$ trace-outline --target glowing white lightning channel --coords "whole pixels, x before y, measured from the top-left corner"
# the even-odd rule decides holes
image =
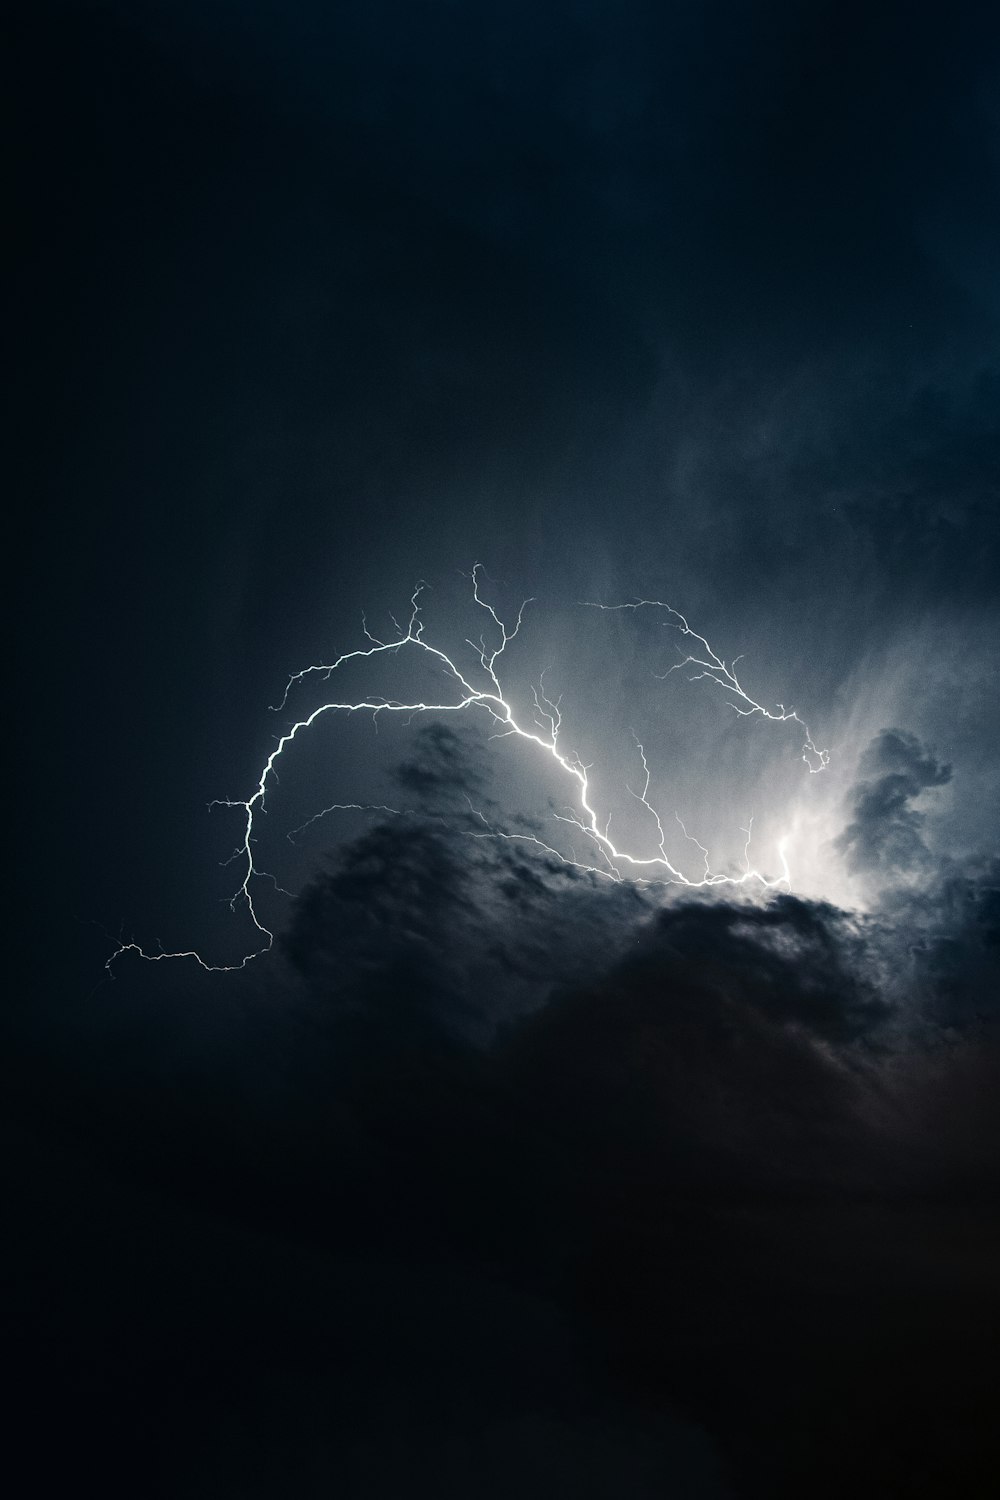
[[[662,816],[649,799],[651,774],[643,744],[634,736],[644,778],[642,791],[626,788],[649,813],[656,831],[656,852],[645,856],[618,847],[610,835],[610,815],[601,820],[590,800],[589,769],[574,752],[561,748],[562,717],[559,701],[546,696],[543,677],[533,692],[532,728],[520,723],[505,696],[497,664],[519,632],[528,600],[522,603],[512,630],[480,592],[481,564],[475,564],[471,576],[473,602],[489,619],[478,642],[467,640],[484,678],[477,688],[452,657],[425,638],[420,602],[425,585],[420,583],[411,595],[409,620],[405,630],[394,620],[398,638],[386,642],[371,634],[363,617],[362,628],[368,645],[342,654],[331,663],[311,665],[291,675],[275,711],[283,710],[293,690],[311,676],[327,682],[346,664],[410,651],[424,654],[440,667],[455,690],[454,701],[403,701],[379,697],[324,702],[284,731],[264,763],[253,794],[245,800],[220,799],[210,804],[243,811],[243,838],[228,862],[241,861],[244,876],[229,902],[231,911],[244,904],[263,943],[233,964],[210,964],[196,950],[148,951],[135,942],[122,941],[106,963],[108,970],[122,954],[131,952],[150,962],[189,957],[207,972],[237,972],[271,949],[275,936],[261,920],[254,903],[253,886],[259,880],[277,881],[254,863],[255,818],[264,811],[269,785],[277,780],[276,764],[290,744],[326,714],[371,712],[377,722],[379,713],[456,713],[478,708],[490,715],[495,727],[490,739],[514,737],[526,741],[551,758],[575,786],[577,806],[553,817],[577,829],[594,850],[599,863],[580,861],[572,848],[570,858],[532,834],[508,833],[491,828],[482,813],[469,808],[487,827],[468,836],[527,843],[572,869],[618,882],[628,878],[644,884],[674,884],[694,889],[755,884],[766,890],[791,883],[782,840],[778,847],[782,875],[774,880],[749,865],[752,817],[746,830],[745,869],[739,876],[712,872],[706,848],[693,838],[675,813],[683,837],[700,851],[704,869],[699,879],[688,878],[669,858]],[[730,695],[730,704],[740,716],[758,715],[772,722],[796,722],[805,735],[802,757],[811,772],[821,771],[829,763],[829,752],[818,747],[800,715],[779,704],[775,713],[749,696],[736,676],[737,657],[728,666],[677,610],[660,601],[638,600],[622,605],[587,604],[592,608],[611,611],[651,609],[666,610],[671,625],[703,648],[704,656],[690,654],[660,677],[688,666],[699,669],[690,680],[711,680]],[[322,810],[290,834],[290,838],[331,811],[351,809],[406,815],[394,808],[340,802]],[[486,630],[492,631],[494,644],[487,644]]]

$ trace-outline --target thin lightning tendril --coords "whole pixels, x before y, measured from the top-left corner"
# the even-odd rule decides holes
[[[109,973],[118,957],[131,952],[148,961],[191,958],[206,972],[236,972],[273,948],[274,935],[261,919],[254,902],[254,882],[265,880],[282,890],[274,876],[255,865],[256,816],[265,814],[268,788],[278,782],[277,763],[288,747],[326,714],[371,712],[376,728],[380,714],[458,713],[477,708],[484,710],[495,724],[489,739],[520,738],[550,757],[575,787],[575,804],[552,816],[582,833],[599,862],[591,863],[567,856],[535,835],[495,830],[470,802],[470,811],[487,826],[467,836],[524,843],[572,870],[620,883],[627,878],[639,884],[674,884],[694,889],[755,883],[765,890],[791,884],[783,844],[777,846],[784,873],[773,880],[749,864],[753,817],[745,828],[744,871],[739,875],[712,872],[707,849],[691,835],[675,812],[683,837],[700,851],[704,869],[699,879],[688,878],[669,857],[662,816],[649,799],[651,773],[644,747],[632,732],[644,776],[642,791],[626,788],[649,814],[656,831],[656,853],[643,856],[618,847],[610,836],[610,814],[602,821],[590,800],[589,765],[561,745],[562,722],[561,701],[546,694],[543,674],[533,691],[531,726],[520,723],[505,696],[497,664],[520,631],[528,600],[523,601],[512,629],[480,593],[481,564],[476,563],[471,574],[473,603],[489,618],[478,641],[467,640],[485,680],[477,687],[451,656],[425,638],[420,601],[427,585],[418,583],[410,599],[410,615],[405,631],[391,615],[397,639],[383,640],[373,634],[362,616],[362,632],[369,645],[341,654],[332,663],[311,665],[291,675],[275,711],[283,711],[293,691],[311,677],[325,683],[349,663],[399,655],[408,650],[428,656],[455,689],[454,701],[404,701],[381,697],[325,701],[285,730],[263,764],[254,792],[246,799],[217,799],[208,806],[241,810],[244,819],[242,840],[224,864],[242,861],[243,877],[228,902],[231,911],[244,904],[262,943],[234,964],[212,964],[195,950],[147,951],[134,941],[121,941],[106,963]],[[679,612],[661,601],[638,600],[620,605],[586,604],[602,611],[661,609],[671,617],[668,623],[703,648],[704,656],[689,654],[657,679],[689,666],[700,669],[688,680],[710,680],[730,695],[729,704],[741,717],[758,716],[773,722],[795,722],[805,734],[802,758],[812,773],[826,768],[830,752],[818,747],[799,713],[778,704],[776,713],[750,697],[735,674],[739,656],[727,665]],[[375,811],[406,817],[404,811],[384,805],[334,803],[286,835],[291,840],[329,813],[342,810]]]
[[[801,757],[811,773],[819,772],[829,764],[830,751],[817,747],[807,725],[796,711],[777,703],[775,713],[749,696],[739,681],[735,669],[742,656],[736,656],[729,665],[713,651],[706,639],[691,629],[685,617],[671,606],[660,601],[638,600],[629,603],[608,606],[585,601],[585,607],[611,612],[652,608],[664,610],[672,617],[667,624],[704,648],[705,657],[689,654],[662,674],[652,674],[662,681],[674,672],[692,666],[702,669],[687,679],[692,682],[708,679],[733,696],[728,703],[740,717],[760,716],[773,722],[793,722],[799,725],[805,736]]]

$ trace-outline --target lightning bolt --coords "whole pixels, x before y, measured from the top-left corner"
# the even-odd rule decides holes
[[[759,716],[773,722],[798,724],[805,737],[801,756],[811,773],[819,772],[829,764],[830,751],[817,747],[807,725],[795,710],[787,709],[780,703],[776,705],[777,712],[772,711],[752,698],[744,689],[737,676],[735,668],[743,656],[737,656],[728,664],[714,652],[705,638],[691,629],[686,618],[669,604],[652,600],[636,600],[629,603],[609,606],[586,601],[586,607],[612,612],[650,608],[663,610],[671,617],[667,623],[703,648],[704,656],[689,654],[660,674],[653,674],[662,681],[674,672],[690,666],[701,669],[688,678],[691,682],[709,680],[730,694],[729,705],[741,717]]]
[[[278,882],[255,863],[256,822],[266,809],[267,791],[277,780],[277,764],[286,750],[324,716],[370,712],[377,723],[381,714],[460,714],[478,709],[492,720],[491,739],[517,738],[556,764],[573,794],[573,803],[553,818],[577,831],[593,858],[581,861],[572,847],[569,857],[535,835],[494,829],[483,814],[470,805],[471,813],[485,825],[468,836],[527,843],[571,869],[609,880],[700,888],[754,884],[765,890],[790,883],[783,842],[779,849],[783,874],[774,880],[750,865],[751,818],[746,830],[744,869],[740,875],[712,872],[707,849],[691,836],[676,813],[683,837],[700,851],[703,868],[697,879],[687,876],[669,856],[663,818],[649,797],[651,773],[643,744],[633,735],[643,775],[642,789],[626,788],[647,812],[655,830],[655,852],[643,855],[618,846],[610,834],[610,815],[601,816],[591,800],[590,767],[563,744],[561,701],[546,694],[543,674],[533,692],[531,721],[521,723],[502,686],[499,664],[520,630],[529,599],[523,602],[511,629],[481,592],[482,565],[476,563],[470,575],[472,600],[485,617],[479,640],[466,639],[476,665],[467,669],[426,637],[420,602],[427,585],[419,583],[410,598],[410,614],[405,628],[393,619],[397,637],[386,641],[372,634],[362,616],[365,645],[291,674],[275,711],[283,711],[292,693],[311,677],[326,683],[349,664],[411,654],[426,657],[450,685],[451,694],[434,701],[406,701],[378,696],[324,701],[285,730],[263,764],[255,789],[247,799],[218,799],[208,805],[241,811],[243,836],[227,863],[240,862],[243,877],[229,901],[230,910],[244,906],[259,937],[258,945],[232,965],[211,963],[195,950],[147,950],[134,941],[121,941],[106,963],[108,971],[123,954],[133,953],[150,962],[188,958],[208,972],[237,972],[273,948],[274,934],[261,919],[253,897],[258,881]],[[660,601],[638,600],[621,605],[585,604],[606,611],[662,610],[670,617],[668,623],[698,647],[658,677],[660,681],[684,667],[697,668],[690,681],[709,680],[726,693],[731,707],[742,717],[758,716],[776,723],[795,722],[805,735],[802,757],[811,772],[821,771],[829,762],[829,751],[819,748],[799,714],[779,704],[771,711],[745,691],[735,672],[739,656],[728,665],[673,607]],[[292,839],[312,823],[333,811],[355,809],[406,816],[399,808],[337,802],[319,812],[287,836]]]

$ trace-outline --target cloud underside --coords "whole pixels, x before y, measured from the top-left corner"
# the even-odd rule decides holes
[[[470,844],[433,819],[375,826],[299,901],[284,947],[302,987],[298,1001],[322,1032],[333,1063],[320,1088],[339,1123],[350,1121],[333,1174],[360,1247],[395,1245],[432,1259],[442,1251],[533,1289],[584,1325],[621,1383],[656,1411],[695,1413],[687,1437],[711,1439],[689,1470],[661,1432],[633,1493],[656,1492],[674,1463],[677,1494],[728,1493],[727,1472],[754,1474],[745,1493],[873,1493],[890,1484],[905,1430],[947,1406],[949,1428],[929,1444],[929,1485],[949,1471],[962,1484],[982,1459],[979,1388],[998,1302],[979,1248],[1000,1181],[1000,1073],[996,1045],[1000,870],[934,868],[911,801],[946,782],[950,771],[905,731],[884,731],[863,758],[841,850],[902,883],[885,909],[862,916],[784,894],[762,901],[654,896],[600,884],[502,842]],[[813,1469],[816,1445],[836,1448],[822,1478]],[[840,1423],[853,1434],[847,1448],[833,1442]]]
[[[862,916],[784,894],[761,901],[661,895],[605,884],[502,840],[465,838],[440,813],[476,784],[453,737],[420,739],[399,779],[424,811],[377,819],[303,892],[282,940],[284,963],[227,1002],[118,1007],[118,984],[105,995],[114,1055],[72,1056],[58,1109],[114,1176],[73,1172],[81,1192],[40,1212],[41,1255],[70,1235],[83,1282],[102,1288],[110,1272],[156,1290],[114,1335],[138,1378],[135,1395],[115,1384],[116,1413],[164,1447],[167,1479],[183,1493],[196,1472],[213,1495],[282,1493],[433,1496],[716,1497],[894,1493],[901,1460],[920,1441],[919,1476],[904,1494],[974,1493],[989,1428],[984,1405],[999,1310],[989,1241],[999,1228],[1000,1080],[996,1042],[1000,870],[932,870],[920,839],[921,880],[885,910]],[[947,769],[900,731],[881,735],[862,764],[844,851],[913,866],[908,799],[947,780]],[[56,1393],[84,1366],[99,1330],[84,1298],[61,1327]],[[151,1411],[138,1408],[153,1353],[174,1372]],[[67,1173],[56,1148],[34,1146],[31,1179],[58,1183]],[[106,1431],[107,1415],[89,1395],[79,1406],[83,1449]],[[140,1172],[142,1205],[120,1187]]]

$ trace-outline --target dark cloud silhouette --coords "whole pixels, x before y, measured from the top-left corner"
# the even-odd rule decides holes
[[[950,870],[935,884],[914,915],[913,946],[930,1012],[940,1026],[966,1032],[981,1024],[995,1024],[1000,1016],[1000,993],[996,981],[1000,944],[1000,861],[993,859],[966,873]]]
[[[859,781],[853,795],[853,819],[835,841],[835,848],[845,856],[850,871],[887,877],[927,868],[931,857],[922,835],[927,814],[912,805],[924,792],[945,785],[951,780],[952,766],[939,762],[914,734],[898,729],[882,729],[861,756]]]
[[[499,1025],[543,1004],[557,985],[573,981],[624,948],[634,922],[649,910],[638,891],[630,885],[603,889],[588,876],[523,841],[540,832],[527,818],[517,821],[514,839],[490,795],[477,741],[441,725],[422,728],[396,778],[412,803],[404,813],[380,822],[342,854],[297,900],[281,946],[299,975],[334,1006],[378,1014],[402,1044],[415,1024],[482,1041],[491,1038]]]
[[[260,1495],[433,1496],[736,1497],[977,1494],[991,1428],[985,1395],[1000,1310],[986,1240],[996,1232],[997,1050],[988,1014],[970,999],[997,985],[996,871],[971,872],[925,915],[926,889],[887,916],[863,918],[787,895],[766,902],[644,896],[593,882],[420,811],[383,819],[337,855],[299,900],[283,944],[289,967],[238,980],[223,1012],[183,993],[162,966],[100,991],[78,1042],[40,1095],[26,1067],[11,1079],[16,1197],[37,1266],[51,1266],[68,1240],[74,1251],[64,1297],[22,1302],[25,1392],[46,1389],[88,1471],[103,1464],[105,1493]],[[903,736],[885,736],[866,766],[934,784],[942,769]],[[413,765],[454,757],[460,786],[462,752],[434,735],[416,748]],[[909,978],[884,983],[899,951],[911,953]],[[899,1477],[917,1430],[920,1453]]]

